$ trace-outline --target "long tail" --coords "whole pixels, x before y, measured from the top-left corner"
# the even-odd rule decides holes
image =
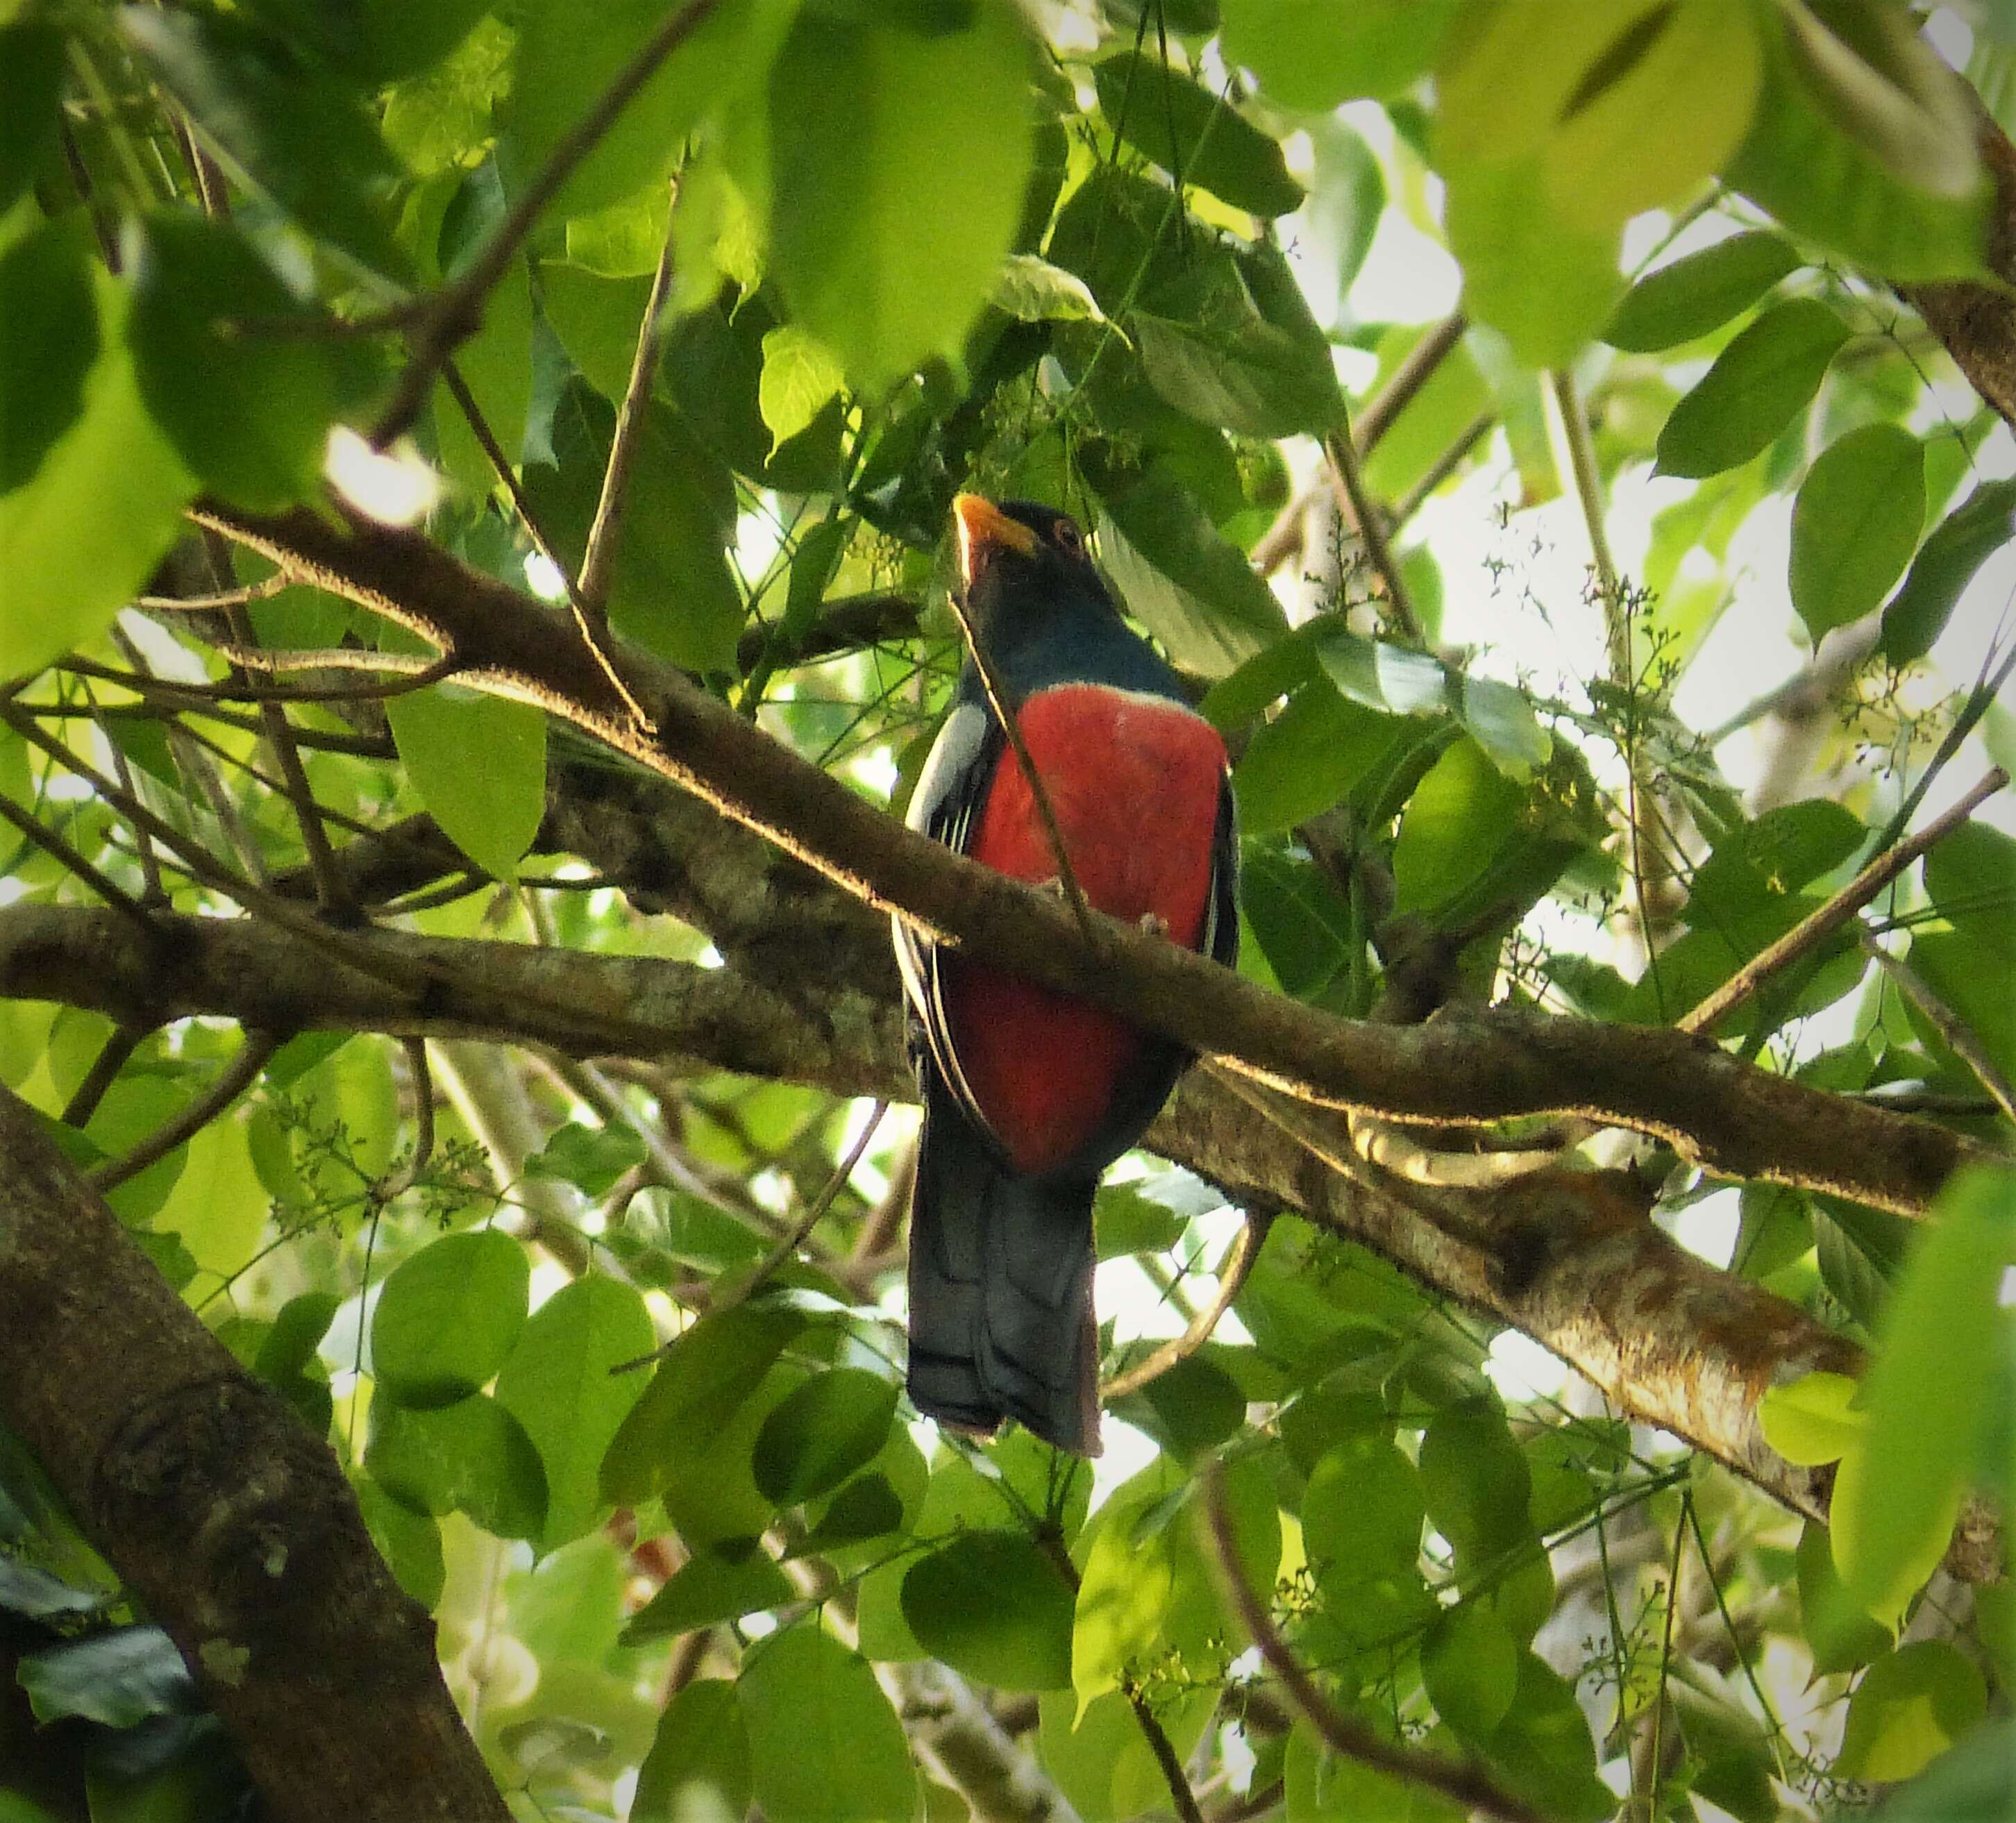
[[[1091,1298],[1094,1254],[1091,1214],[1096,1179],[1031,1179],[1003,1171],[960,1113],[938,1093],[928,1093],[913,1202],[909,1266],[910,1398],[920,1412],[963,1428],[986,1433],[1010,1417],[1055,1446],[1088,1457],[1099,1453],[1098,1341]]]

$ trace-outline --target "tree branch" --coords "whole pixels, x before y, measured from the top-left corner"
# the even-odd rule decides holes
[[[1441,1016],[1417,1029],[1342,1020],[1267,993],[1203,958],[1120,921],[1096,917],[1097,949],[1085,945],[1070,909],[1044,890],[1004,877],[917,834],[745,722],[669,668],[627,648],[614,654],[629,683],[651,711],[651,729],[639,727],[591,655],[556,633],[556,616],[410,533],[354,522],[346,534],[304,513],[256,521],[211,505],[200,517],[330,590],[462,655],[470,683],[538,704],[757,830],[866,903],[904,915],[941,942],[968,946],[1028,979],[1086,999],[1305,1100],[1406,1120],[1485,1123],[1527,1114],[1574,1114],[1656,1135],[1713,1172],[1826,1191],[1907,1215],[1921,1215],[1952,1169],[1990,1151],[1927,1121],[1872,1110],[1749,1066],[1690,1035],[1550,1017],[1514,1007]]]
[[[1220,1186],[1248,1214],[1290,1211],[1381,1255],[1433,1290],[1519,1329],[1582,1372],[1625,1412],[1682,1436],[1797,1511],[1825,1519],[1832,1472],[1792,1465],[1769,1447],[1755,1417],[1763,1392],[1812,1371],[1859,1373],[1860,1351],[1780,1298],[1687,1254],[1647,1219],[1644,1200],[1614,1177],[1556,1169],[1478,1195],[1385,1184],[1366,1165],[1350,1178],[1205,1072],[1192,1071],[1143,1143]],[[306,950],[285,931],[252,921],[163,917],[167,944],[158,953],[110,911],[24,903],[0,909],[0,993],[55,1000],[142,1023],[207,1014],[265,1025],[545,1044],[576,1054],[705,1061],[717,1067],[808,1083],[839,1095],[913,1099],[893,968],[868,981],[833,981],[816,953],[798,952],[808,973],[795,981],[779,971],[783,951],[751,945],[765,972],[373,930],[355,939],[385,951],[383,964],[368,970]],[[1978,1515],[1967,1520],[1949,1567],[1971,1580],[2000,1573],[2000,1531]],[[718,824],[697,863],[739,871],[755,838]],[[879,938],[878,919],[828,890],[833,917]],[[1340,1120],[1330,1153],[1352,1156]]]

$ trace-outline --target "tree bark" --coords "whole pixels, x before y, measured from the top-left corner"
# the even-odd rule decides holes
[[[398,1587],[371,1541],[349,1486],[324,1440],[312,1435],[277,1394],[248,1375],[166,1283],[17,1098],[0,1089],[0,1418],[34,1453],[92,1540],[174,1641],[280,1823],[409,1823],[416,1818],[504,1823],[509,1814],[448,1693],[437,1664],[431,1619]]]

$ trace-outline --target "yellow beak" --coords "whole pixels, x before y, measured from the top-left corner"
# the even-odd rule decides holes
[[[1003,513],[989,500],[976,494],[962,493],[956,497],[952,507],[958,531],[961,577],[969,585],[976,578],[991,550],[1005,548],[1025,556],[1033,554],[1038,547],[1038,535],[1028,527]]]

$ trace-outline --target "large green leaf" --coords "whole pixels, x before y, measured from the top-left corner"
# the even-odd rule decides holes
[[[958,30],[930,30],[891,13],[858,21],[808,12],[799,18],[777,59],[770,84],[773,258],[794,319],[838,353],[860,390],[875,394],[931,356],[953,348],[985,302],[1013,242],[1033,151],[1025,30],[1010,0],[974,0]]]
[[[666,1707],[651,1749],[641,1768],[629,1816],[632,1823],[739,1823],[748,1810],[753,1793],[748,1729],[735,1685],[722,1679],[701,1679],[687,1684]]]
[[[781,1608],[794,1600],[796,1592],[791,1581],[758,1545],[746,1543],[740,1555],[729,1556],[717,1547],[695,1551],[625,1626],[622,1643],[633,1645],[653,1639],[673,1637],[735,1620],[749,1614]]]
[[[685,1457],[700,1454],[748,1398],[805,1320],[792,1310],[744,1304],[703,1319],[679,1336],[667,1351],[646,1392],[627,1415],[606,1454],[600,1473],[603,1496],[613,1503],[635,1505],[659,1492]]]
[[[1160,639],[1176,664],[1210,676],[1223,676],[1285,630],[1286,618],[1279,602],[1236,549],[1219,535],[1180,480],[1157,466],[1136,477],[1118,470],[1089,474],[1102,508],[1100,550],[1129,610]]]
[[[0,322],[6,326],[0,342],[0,496],[20,486],[33,475],[58,438],[77,420],[84,408],[85,385],[99,348],[96,301],[81,223],[45,222],[0,249]]]
[[[1420,1479],[1415,1468],[1387,1436],[1377,1433],[1349,1436],[1325,1453],[1311,1472],[1302,1507],[1304,1540],[1312,1564],[1327,1586],[1343,1588],[1382,1576],[1411,1573],[1420,1551],[1424,1504]]]
[[[546,740],[544,712],[535,707],[443,683],[392,697],[385,706],[392,737],[414,789],[445,834],[475,863],[496,879],[510,881],[538,832],[545,808]]]
[[[502,1367],[525,1324],[530,1268],[524,1246],[509,1236],[492,1229],[451,1235],[430,1244],[401,1265],[386,1281],[375,1306],[372,1327],[372,1371],[384,1397],[416,1407],[445,1405],[464,1398],[486,1385]]]
[[[590,1274],[561,1288],[533,1313],[497,1374],[496,1398],[521,1424],[540,1453],[549,1495],[540,1547],[551,1551],[588,1531],[603,1509],[599,1481],[601,1460],[619,1427],[648,1384],[642,1371],[616,1372],[617,1368],[650,1353],[656,1338],[649,1314],[636,1289],[604,1274]]]
[[[1857,1473],[1842,1472],[1832,1514],[1835,1554],[1849,1594],[1880,1619],[1893,1618],[1942,1555],[1979,1441],[2002,1348],[1999,1298],[2004,1274],[2016,1261],[2016,1179],[1977,1169],[1959,1176],[1940,1197],[1935,1220],[1926,1223],[1888,1306],[1863,1392],[1869,1425]]]
[[[1101,110],[1118,135],[1183,183],[1197,185],[1240,208],[1271,218],[1298,207],[1304,192],[1288,173],[1279,142],[1241,117],[1229,100],[1168,67],[1159,58],[1129,51],[1109,56],[1094,66],[1093,77]]]
[[[1902,282],[1985,276],[1993,193],[1978,153],[1973,103],[1957,81],[1916,38],[1906,16],[1878,5],[1791,5],[1766,13],[1766,81],[1750,135],[1728,172],[1730,181],[1794,229],[1876,274]]]
[[[1328,0],[1222,0],[1223,34],[1227,55],[1255,73],[1267,99],[1282,106],[1317,113],[1358,97],[1387,98],[1408,87],[1431,67],[1459,5],[1459,0],[1359,0],[1343,9]]]
[[[781,1402],[768,1416],[758,1436],[753,1462],[758,1488],[779,1506],[792,1506],[830,1491],[878,1454],[894,1419],[898,1390],[893,1381],[862,1367],[834,1367],[816,1375]]]
[[[403,279],[410,268],[388,228],[392,196],[403,175],[381,138],[359,90],[336,76],[304,67],[282,41],[236,15],[135,7],[121,8],[118,26],[126,40],[189,114],[222,159],[297,221],[303,229],[378,272]]]
[[[0,27],[0,214],[4,214],[31,183],[43,159],[57,146],[60,127],[59,101],[65,71],[66,39],[63,31],[53,21],[21,18]]]
[[[1893,425],[1875,423],[1851,431],[1833,444],[1816,460],[1798,492],[1792,519],[1790,580],[1792,601],[1813,641],[1874,610],[1903,571],[1917,542],[1924,510],[1924,448],[1911,434]]]
[[[1987,1696],[1981,1671],[1957,1646],[1942,1639],[1910,1643],[1870,1665],[1852,1693],[1837,1767],[1844,1775],[1868,1783],[1883,1783],[1913,1778],[1977,1726],[1986,1711]]]
[[[123,338],[124,297],[107,280],[98,284],[99,313],[107,340],[85,380],[82,409],[56,441],[26,483],[0,496],[0,672],[10,677],[34,671],[99,632],[138,589],[179,533],[182,510],[196,482],[146,409]]]
[[[135,293],[128,332],[142,394],[153,417],[207,488],[252,512],[275,512],[311,496],[319,488],[325,439],[347,392],[336,342],[239,331],[229,326],[246,319],[301,320],[304,308],[235,228],[190,213],[161,211],[143,219],[128,240],[127,262]]]
[[[562,188],[556,207],[563,215],[577,217],[621,201],[669,175],[689,134],[716,110],[751,110],[777,47],[797,8],[798,0],[722,0],[668,59],[602,136]],[[511,13],[517,31],[511,93],[503,116],[508,136],[505,155],[517,185],[522,186],[581,121],[669,11],[664,0],[610,0],[596,7],[591,30],[570,0],[535,0]]]
[[[1742,232],[1659,268],[1635,283],[1604,331],[1604,340],[1619,349],[1646,353],[1673,348],[1710,332],[1754,303],[1801,264],[1797,250],[1784,237],[1765,230]]]
[[[746,1659],[738,1683],[739,1699],[748,1731],[754,1794],[771,1823],[843,1823],[843,1820],[874,1818],[880,1823],[909,1823],[919,1808],[917,1782],[901,1724],[866,1660],[832,1639],[814,1619],[763,1641]]]
[[[977,1530],[967,1533],[912,1565],[904,1580],[902,1596],[904,1619],[931,1655],[984,1684],[1008,1690],[1066,1689],[1071,1686],[1074,1594],[1050,1556],[1025,1534],[1017,1532]]]
[[[492,1399],[480,1393],[452,1404],[420,1410],[387,1400],[373,1402],[365,1466],[391,1495],[419,1511],[437,1517],[459,1510],[495,1537],[531,1540],[540,1535],[547,1501],[543,1471],[537,1450],[516,1419]]]
[[[1700,478],[1736,467],[1767,447],[1811,401],[1836,352],[1849,338],[1848,329],[1829,307],[1815,299],[1796,299],[1772,308],[1749,326],[1723,351],[1703,379],[1676,405],[1658,440],[1658,468],[1663,474]]]
[[[1925,655],[1945,629],[1965,588],[1987,559],[2010,541],[2016,507],[2016,479],[1983,482],[1927,537],[1901,587],[1885,608],[1879,650],[1891,663],[1902,666]]]

